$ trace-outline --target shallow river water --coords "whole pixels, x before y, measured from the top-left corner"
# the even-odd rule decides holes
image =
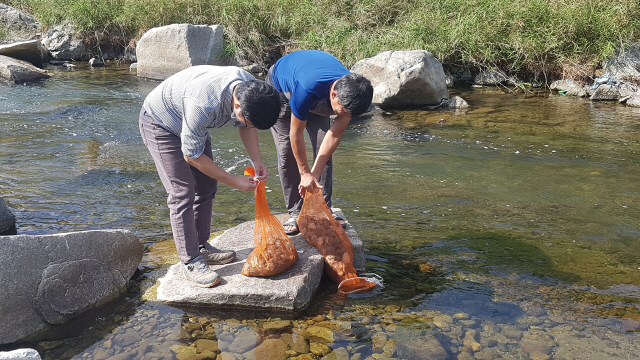
[[[467,111],[395,111],[366,116],[351,122],[334,157],[334,206],[341,208],[364,242],[367,270],[383,277],[385,288],[367,296],[342,297],[330,281],[323,281],[310,306],[300,314],[235,313],[202,309],[179,309],[147,300],[154,281],[175,259],[164,190],[138,131],[137,116],[143,99],[158,83],[138,79],[125,66],[96,69],[80,67],[72,70],[51,67],[52,78],[40,84],[0,87],[0,193],[17,217],[18,234],[45,234],[93,229],[124,228],[133,231],[146,245],[144,258],[129,290],[115,302],[78,318],[45,341],[4,346],[3,351],[26,345],[37,349],[44,359],[286,359],[472,359],[640,359],[640,109],[556,95],[524,96],[487,88],[457,89],[451,94],[463,96],[471,106]],[[254,218],[252,196],[222,185],[215,200],[212,230],[218,232]],[[239,174],[247,157],[236,130],[231,127],[213,131],[215,161]],[[273,213],[286,212],[276,170],[275,148],[269,131],[259,133],[264,161],[270,172],[268,200]]]

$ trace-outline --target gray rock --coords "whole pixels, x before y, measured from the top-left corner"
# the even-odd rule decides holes
[[[619,81],[618,88],[620,95],[621,99],[623,97],[629,97],[635,95],[636,93],[640,93],[640,84],[624,81]]]
[[[319,283],[323,272],[324,260],[319,251],[308,243],[300,234],[290,237],[299,254],[298,261],[290,268],[279,275],[268,277],[248,277],[241,274],[241,270],[248,256],[254,247],[253,236],[255,221],[249,221],[234,227],[212,240],[211,244],[217,247],[236,250],[237,254],[236,262],[211,267],[222,276],[222,283],[212,288],[200,288],[192,285],[184,279],[181,262],[171,266],[165,276],[159,280],[160,284],[157,289],[157,300],[169,303],[201,305],[219,305],[243,307],[297,310],[304,308],[309,302]],[[362,243],[354,227],[349,225],[345,230],[352,241],[354,252],[354,266],[356,270],[364,268],[364,253]],[[275,216],[283,222],[288,219],[287,213]],[[334,212],[346,219],[340,209],[334,208]]]
[[[73,61],[86,60],[90,58],[90,54],[88,50],[79,39],[78,35],[73,29],[73,24],[68,21],[50,28],[42,39],[42,45],[46,48],[53,59],[65,61]]]
[[[0,198],[0,235],[15,235],[16,231],[15,220],[16,220],[15,216],[2,198]]]
[[[448,100],[448,108],[453,109],[465,108],[469,107],[468,103],[462,98],[458,96],[455,96]]]
[[[28,62],[38,67],[43,67],[44,61],[43,61],[47,56],[47,52],[39,40],[32,40],[28,41],[13,43],[5,45],[0,45],[0,55],[3,55]]]
[[[24,235],[8,236],[0,238],[3,250],[0,254],[0,262],[4,266],[0,276],[0,316],[6,326],[0,327],[0,345],[23,340],[36,340],[44,331],[54,329],[52,325],[59,324],[85,311],[99,306],[113,299],[125,290],[129,280],[138,266],[143,254],[144,246],[131,232],[124,230],[98,230],[49,235]]]
[[[618,50],[613,58],[604,62],[603,67],[604,73],[619,80],[640,81],[640,43],[635,43]]]
[[[580,87],[580,85],[576,82],[570,79],[564,79],[560,80],[557,80],[551,83],[550,88],[550,89],[555,91],[568,90],[573,88]]]
[[[103,67],[105,66],[104,62],[95,58],[91,58],[89,61],[89,65],[92,67]]]
[[[261,67],[259,65],[255,64],[250,64],[252,65],[242,66],[242,67],[244,70],[252,73],[259,73],[263,71]]]
[[[40,23],[36,21],[34,17],[19,10],[4,4],[0,4],[0,21],[6,28],[7,33],[4,42],[12,42],[30,40],[36,40],[41,30],[41,26]]]
[[[586,97],[590,96],[589,89],[590,91],[590,87],[586,86],[579,86],[575,87],[569,88],[566,94],[567,96]]]
[[[591,96],[591,100],[618,100],[620,97],[620,93],[617,86],[613,85],[609,85],[603,84],[598,87]]]
[[[510,77],[500,70],[488,68],[479,72],[474,78],[473,83],[477,85],[488,86],[494,86],[503,84],[508,83],[512,85],[516,85],[514,81],[510,79]]]
[[[194,65],[223,65],[223,25],[211,25],[173,24],[165,26],[153,28],[147,31],[138,42],[136,49],[136,54],[138,65],[137,76],[158,80],[163,80],[180,71]]]
[[[11,351],[5,352],[0,352],[0,360],[42,360],[39,354],[36,350],[27,348],[22,348],[24,349],[19,349]]]
[[[448,354],[440,342],[433,336],[433,332],[429,330],[425,330],[408,326],[398,326],[394,335],[394,339],[396,342],[396,352],[399,358],[423,360],[444,360],[448,358]]]
[[[27,62],[0,55],[0,80],[12,83],[21,83],[35,81],[50,78],[46,71],[42,70]]]
[[[371,81],[374,88],[373,104],[378,104],[382,107],[389,106],[409,106],[438,105],[449,98],[446,80],[442,65],[432,54],[424,50],[413,50],[411,51],[390,51],[382,52],[371,58],[360,60],[352,67],[351,71],[362,75]]]
[[[639,95],[635,95],[630,97],[626,102],[627,105],[630,106],[636,107],[640,107],[640,93]]]

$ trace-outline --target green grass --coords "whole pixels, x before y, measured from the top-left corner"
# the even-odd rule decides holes
[[[47,27],[69,18],[82,30],[99,31],[136,37],[143,30],[173,23],[222,24],[226,27],[227,52],[233,53],[240,50],[252,61],[261,61],[266,51],[279,45],[289,49],[322,49],[335,55],[348,66],[363,58],[388,50],[424,49],[430,51],[443,63],[498,67],[514,75],[524,74],[538,76],[562,72],[564,64],[594,64],[612,55],[620,45],[640,38],[640,3],[636,0],[355,0],[348,1],[318,0],[51,0],[8,0],[9,4],[29,11]]]

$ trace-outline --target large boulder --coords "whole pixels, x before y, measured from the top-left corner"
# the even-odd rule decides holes
[[[42,40],[42,43],[54,60],[67,61],[71,61],[88,60],[91,56],[90,52],[81,41],[79,35],[73,30],[73,24],[67,21],[61,24],[54,26],[48,30]]]
[[[623,48],[619,49],[614,57],[604,62],[603,67],[603,72],[618,80],[640,81],[640,43],[631,44]]]
[[[1,41],[7,43],[38,39],[41,29],[41,25],[32,16],[12,7],[0,3],[0,23],[4,24],[5,38]]]
[[[21,83],[35,81],[51,77],[47,73],[47,72],[36,67],[28,62],[1,55],[0,56],[0,80],[4,80],[5,82],[16,83]]]
[[[0,55],[3,55],[28,62],[38,67],[42,68],[44,63],[43,61],[47,56],[47,50],[42,45],[40,40],[30,40],[28,41],[18,42],[4,45],[0,45]]]
[[[14,215],[6,204],[2,198],[0,198],[0,235],[16,235],[16,230],[15,221],[16,219]]]
[[[58,325],[90,309],[100,306],[117,297],[125,290],[143,255],[144,246],[133,233],[125,230],[96,230],[49,235],[22,235],[8,236],[0,238],[0,262],[2,269],[0,276],[0,315],[3,320],[3,325],[0,329],[0,345],[26,340],[36,340],[49,330],[53,330]]]
[[[172,24],[148,30],[138,42],[136,49],[137,64],[137,76],[158,80],[162,80],[182,70],[195,65],[223,65],[223,26],[213,25]]]
[[[441,64],[430,52],[423,50],[413,50],[409,51],[390,51],[382,52],[371,58],[360,60],[352,67],[351,71],[362,75],[371,81],[374,89],[373,103],[382,107],[439,105],[449,98],[445,73]]]

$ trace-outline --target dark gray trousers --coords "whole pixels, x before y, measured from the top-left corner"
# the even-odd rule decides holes
[[[295,217],[299,214],[302,207],[303,200],[299,194],[298,189],[301,180],[299,171],[295,157],[292,148],[289,134],[291,125],[291,112],[288,99],[281,93],[281,110],[277,122],[271,129],[277,151],[278,159],[278,171],[282,186],[286,206],[289,214]],[[313,161],[314,161],[324,138],[331,125],[329,116],[323,116],[310,113],[306,122],[306,130],[310,139],[313,151]],[[328,161],[321,175],[319,182],[323,187],[322,192],[328,207],[331,208],[332,185],[332,156]],[[271,75],[273,70],[271,68],[268,73],[265,81],[272,85]],[[313,162],[309,162],[309,166],[313,167]]]
[[[174,240],[179,258],[185,264],[200,255],[199,245],[207,242],[210,236],[210,227],[212,215],[212,203],[217,191],[217,180],[209,177],[190,165],[184,160],[180,138],[158,125],[148,113],[143,108],[140,113],[139,120],[140,132],[144,143],[149,150],[155,164],[162,183],[168,195],[167,204],[170,210],[170,219]],[[211,138],[207,137],[203,155],[212,158]]]

